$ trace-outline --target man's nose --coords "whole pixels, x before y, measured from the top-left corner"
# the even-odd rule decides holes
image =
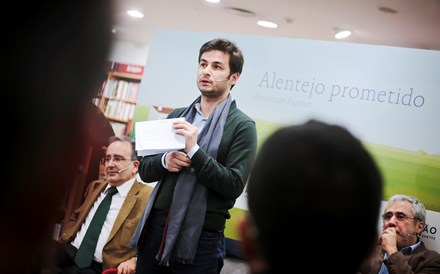
[[[390,219],[390,221],[388,221],[388,227],[396,227],[396,225],[393,219],[394,218]]]
[[[203,68],[202,71],[203,73],[207,75],[211,75],[211,73],[212,71],[210,66],[207,66]]]

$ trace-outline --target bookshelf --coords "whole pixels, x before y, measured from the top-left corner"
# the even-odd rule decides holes
[[[109,121],[113,128],[115,135],[129,135],[131,130],[132,122],[137,99],[138,92],[144,69],[143,66],[113,62],[109,62],[106,77],[99,92],[92,102],[101,109],[105,116]]]

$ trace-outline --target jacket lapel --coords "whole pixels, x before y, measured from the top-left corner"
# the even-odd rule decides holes
[[[137,196],[139,193],[139,182],[135,181],[133,185],[128,193],[126,198],[117,216],[114,224],[108,239],[107,243],[111,241],[112,239],[122,226],[128,215],[129,215],[137,201]]]
[[[78,226],[78,231],[80,226],[81,227],[89,213],[95,202],[98,198],[101,193],[105,188],[107,186],[107,182],[103,182],[98,184],[97,185],[91,192],[92,192],[88,198],[86,194],[86,200],[84,203],[82,213],[80,216],[78,216],[79,221],[77,222]]]

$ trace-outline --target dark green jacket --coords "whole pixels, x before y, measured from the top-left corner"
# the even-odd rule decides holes
[[[236,101],[233,101],[229,111],[219,149],[217,159],[214,159],[208,155],[201,149],[196,152],[192,158],[192,166],[197,172],[197,177],[198,183],[202,184],[207,188],[208,198],[207,210],[205,218],[204,229],[211,231],[222,231],[225,227],[226,219],[230,218],[229,210],[234,206],[235,201],[243,191],[244,187],[249,175],[255,157],[257,146],[257,138],[255,122],[249,117],[236,107]],[[161,159],[163,154],[142,157],[139,173],[142,180],[147,183],[162,180],[161,184],[161,188],[154,203],[153,209],[155,216],[159,216],[165,224],[166,215],[172,199],[174,187],[179,173],[171,173],[162,166]],[[179,117],[184,112],[185,108],[178,108],[168,115],[168,118],[174,118]]]

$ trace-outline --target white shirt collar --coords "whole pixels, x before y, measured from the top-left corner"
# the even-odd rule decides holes
[[[127,181],[120,185],[121,186],[116,187],[120,196],[124,198],[125,197],[129,194],[128,193],[130,190],[135,181],[135,177],[133,177],[133,178]],[[111,186],[110,184],[107,184],[107,186],[104,192],[106,193],[107,191]]]

